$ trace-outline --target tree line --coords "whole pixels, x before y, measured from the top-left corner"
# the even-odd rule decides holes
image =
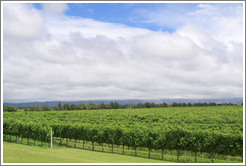
[[[30,106],[24,107],[16,107],[11,105],[9,106],[3,106],[3,111],[6,112],[16,112],[17,108],[22,109],[24,109],[24,111],[48,111],[55,110],[53,111],[70,110],[88,110],[107,109],[119,109],[138,108],[154,108],[173,107],[183,107],[202,106],[216,106],[231,105],[235,105],[237,104],[229,103],[220,103],[218,104],[214,102],[206,103],[208,102],[198,103],[177,103],[175,102],[171,104],[165,103],[167,102],[159,103],[150,102],[131,104],[121,104],[113,101],[108,104],[104,104],[103,102],[100,104],[96,104],[93,102],[86,103],[72,104],[67,103],[61,104],[61,102],[58,102],[57,106],[51,107],[45,103],[41,106],[34,104]]]
[[[17,112],[17,107],[13,106],[12,105],[8,106],[3,105],[3,111],[6,112]]]

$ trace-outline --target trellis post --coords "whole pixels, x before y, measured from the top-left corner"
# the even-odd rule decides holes
[[[52,128],[51,130],[51,149],[52,147]]]

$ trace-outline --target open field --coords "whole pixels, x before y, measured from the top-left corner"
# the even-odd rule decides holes
[[[77,149],[73,148],[61,147],[49,148],[45,147],[29,146],[25,145],[6,142],[3,142],[3,162],[6,163],[172,163],[168,161],[157,160],[138,157],[122,155],[118,154],[106,153],[97,152],[93,151]]]
[[[92,143],[86,141],[83,150],[83,142],[77,140],[76,147],[74,147],[75,143],[75,141],[73,140],[68,140],[68,145],[66,140],[63,140],[61,145],[60,143],[61,143],[59,138],[55,138],[53,141],[53,148],[56,149],[64,149],[64,148],[81,150],[92,151]],[[34,146],[34,140],[30,139],[28,144],[26,137],[22,139],[22,144],[20,139],[16,142],[15,138],[13,135],[10,143],[10,137],[5,135],[4,138],[5,143],[9,144],[24,145],[30,147],[34,147],[32,148],[38,147],[42,149],[50,149],[50,143],[48,142],[44,142],[41,148],[41,142],[37,140]],[[151,159],[158,160],[160,160],[160,162],[176,162],[176,150],[165,150],[164,157],[163,161],[161,158],[161,154],[159,150],[153,150],[151,153]],[[242,161],[242,157],[238,156],[226,156],[218,154],[214,156],[214,162],[217,163],[241,163]],[[134,148],[129,147],[131,148],[125,148],[124,153],[124,155],[128,156],[137,157],[141,158],[148,159],[148,150],[145,148],[138,148],[137,151],[137,156],[135,156],[135,153]],[[184,151],[180,151],[179,162],[181,163],[190,163],[194,162],[194,152],[189,151],[185,152],[187,153],[187,161],[185,162],[185,153]],[[199,163],[211,163],[211,161],[208,154],[198,152],[197,155],[198,160],[196,161]],[[111,150],[111,145],[109,144],[104,144],[103,148],[104,148],[103,154],[104,153],[113,154]],[[95,143],[94,144],[94,152],[102,153],[102,148],[99,144]],[[114,150],[114,154],[122,155],[122,146],[117,147],[115,146]]]

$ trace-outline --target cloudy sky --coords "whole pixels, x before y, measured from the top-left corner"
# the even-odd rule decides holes
[[[243,47],[244,43],[243,20],[243,3],[237,3],[181,3],[167,4],[147,3],[143,4],[137,3],[92,4],[78,3],[68,4],[55,2],[42,4],[12,3],[3,3],[3,102],[17,102],[70,100],[113,99],[148,99],[171,98],[206,98],[243,97]]]

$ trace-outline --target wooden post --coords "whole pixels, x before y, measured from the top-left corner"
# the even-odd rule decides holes
[[[195,150],[195,163],[197,163],[197,152]]]
[[[164,158],[164,148],[162,148],[162,161]]]
[[[187,153],[185,149],[185,162],[187,162]]]
[[[213,153],[211,152],[210,154],[212,163],[214,163],[213,157]]]
[[[177,149],[177,162],[179,162],[180,153],[180,149]]]
[[[51,130],[51,149],[52,147],[52,128]]]

